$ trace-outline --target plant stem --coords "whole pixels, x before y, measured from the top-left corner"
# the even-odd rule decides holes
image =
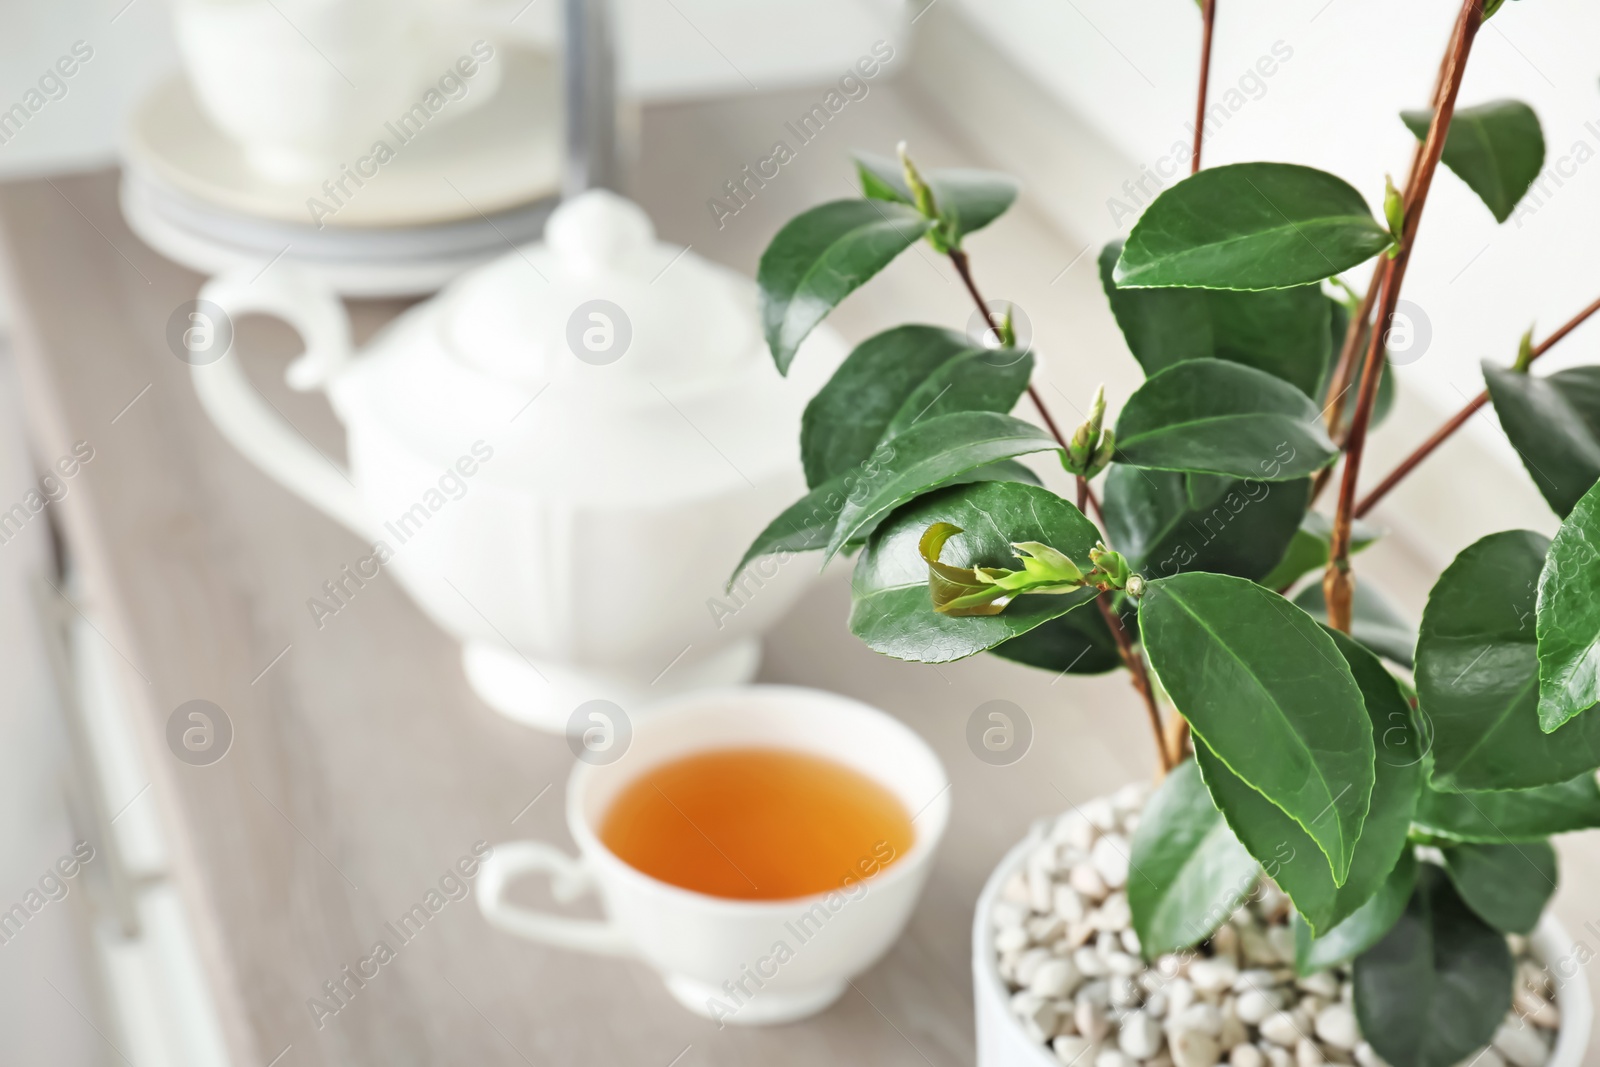
[[[1385,336],[1394,314],[1427,198],[1445,144],[1471,48],[1483,18],[1482,0],[1466,0],[1442,68],[1443,91],[1439,95],[1412,188],[1413,195],[1407,198],[1398,254],[1381,266],[1382,278],[1378,307],[1361,376],[1359,394],[1345,445],[1345,462],[1330,543],[1330,557],[1324,577],[1324,593],[1331,627],[1348,633],[1354,587],[1349,567],[1350,541],[1356,490],[1366,437],[1386,349]]]
[[[1489,394],[1485,389],[1446,422],[1404,460],[1356,505],[1354,517],[1363,517],[1418,465],[1466,423],[1479,410],[1489,401]],[[1596,300],[1534,348],[1531,353],[1530,362],[1546,353],[1580,325],[1600,311],[1600,300]]]
[[[1165,775],[1175,764],[1167,744],[1166,733],[1142,657],[1134,647],[1118,615],[1109,602],[1110,594],[1102,592],[1096,599],[1096,603],[1117,645],[1120,657],[1131,676],[1133,684],[1143,699],[1153,732],[1161,774]]]
[[[1201,170],[1201,159],[1205,124],[1215,16],[1216,0],[1202,0],[1202,41],[1191,166],[1191,175]]]

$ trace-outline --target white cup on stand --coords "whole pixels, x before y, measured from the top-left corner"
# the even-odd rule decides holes
[[[889,949],[908,921],[949,818],[951,800],[947,777],[936,755],[911,729],[881,711],[836,694],[790,686],[743,686],[684,695],[633,721],[577,723],[570,740],[582,760],[568,779],[566,821],[579,850],[576,858],[543,841],[496,844],[477,881],[477,902],[488,921],[507,932],[568,950],[639,958],[661,973],[671,994],[690,1011],[727,1024],[760,1025],[794,1021],[825,1009]],[[845,764],[890,790],[913,818],[914,842],[903,856],[863,856],[859,877],[846,876],[837,890],[794,899],[752,900],[710,896],[659,881],[626,864],[602,843],[597,830],[612,801],[639,775],[663,763],[721,748],[781,748]],[[514,880],[530,872],[548,875],[558,902],[597,891],[607,917],[586,921],[510,904],[505,894]]]

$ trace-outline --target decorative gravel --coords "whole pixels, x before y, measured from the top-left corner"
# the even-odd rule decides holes
[[[1237,1067],[1315,1067],[1323,1063],[1388,1067],[1361,1037],[1353,1009],[1350,967],[1340,966],[1299,979],[1295,974],[1290,900],[1265,877],[1210,940],[1194,950],[1143,961],[1126,894],[1131,839],[1150,788],[1136,784],[1062,814],[1003,890],[993,912],[997,970],[1011,992],[1010,1005],[1025,1031],[1064,1063],[1087,1067],[1208,1067],[1225,1062]],[[1463,1062],[1479,1067],[1541,1067],[1548,1059],[1560,1021],[1550,974],[1531,957],[1525,939],[1512,937],[1518,978],[1513,1007],[1487,1049]]]

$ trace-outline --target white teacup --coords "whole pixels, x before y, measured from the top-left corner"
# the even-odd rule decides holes
[[[850,979],[873,965],[899,936],[913,909],[950,814],[949,783],[940,761],[924,741],[902,723],[863,703],[830,693],[791,686],[744,686],[690,694],[661,705],[627,725],[597,721],[595,736],[615,749],[582,750],[587,759],[604,759],[626,745],[614,762],[581,762],[568,779],[566,818],[581,855],[576,859],[544,842],[527,841],[496,845],[475,886],[479,907],[490,923],[525,938],[577,951],[638,957],[661,973],[671,994],[687,1009],[722,1023],[757,1025],[791,1021],[822,1011],[843,993]],[[710,896],[661,882],[626,864],[601,842],[596,829],[617,794],[642,773],[663,763],[707,750],[741,747],[781,748],[830,759],[868,776],[894,794],[913,816],[914,842],[907,852],[862,880],[844,876],[837,891],[786,900],[745,900]],[[513,906],[504,899],[510,881],[527,872],[546,872],[558,902],[597,890],[607,917],[599,922]]]
[[[382,139],[393,149],[402,141],[386,128],[421,105],[421,121],[448,120],[485,102],[497,89],[503,64],[488,41],[475,42],[471,4],[445,5],[433,0],[173,0],[175,28],[186,71],[201,107],[215,125],[241,146],[251,167],[265,178],[288,183],[317,182],[337,175],[338,167]]]

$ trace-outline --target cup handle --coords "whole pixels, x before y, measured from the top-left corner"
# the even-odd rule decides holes
[[[223,436],[264,472],[356,533],[369,540],[379,537],[348,474],[317,451],[262,398],[246,378],[231,344],[218,360],[190,367],[196,391],[204,409]],[[349,319],[337,295],[285,264],[258,278],[239,271],[210,280],[200,291],[200,299],[219,305],[231,321],[251,312],[281,317],[300,334],[306,351],[288,368],[286,378],[291,387],[303,391],[322,388],[350,362],[352,345]]]
[[[593,880],[582,862],[542,842],[524,841],[500,845],[483,861],[475,891],[479,909],[491,924],[521,937],[567,949],[602,955],[627,955],[633,952],[624,933],[614,922],[575,919],[524,908],[505,902],[504,894],[511,881],[526,873],[543,872],[550,875],[552,892],[556,899],[565,904],[594,889]]]

